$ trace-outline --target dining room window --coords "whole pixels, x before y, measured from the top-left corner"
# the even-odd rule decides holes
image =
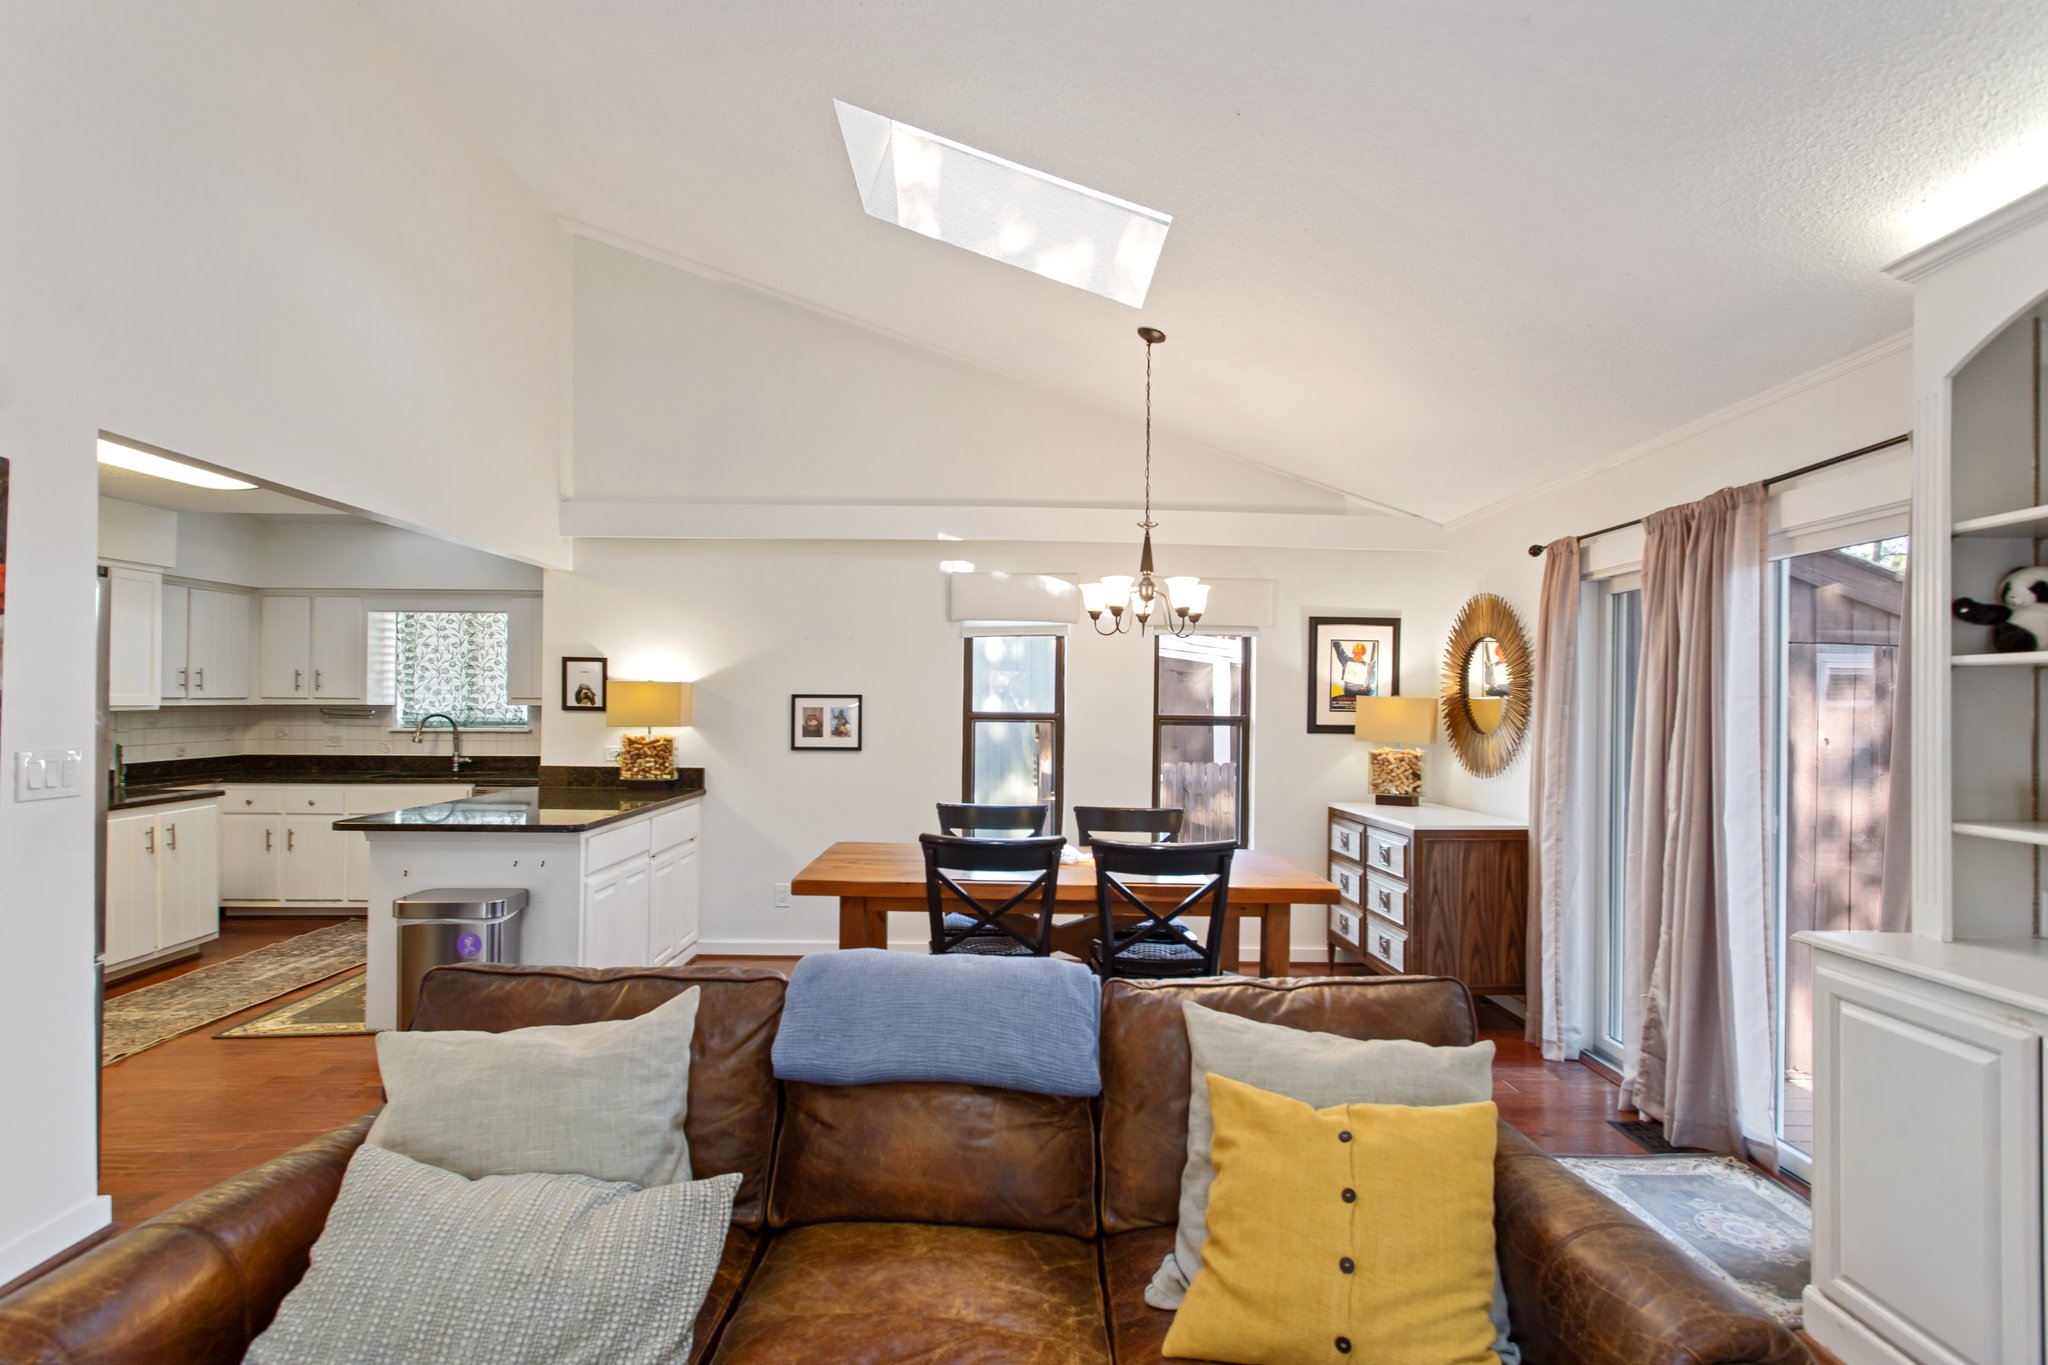
[[[1253,638],[1249,636],[1196,634],[1183,638],[1161,635],[1155,644],[1154,805],[1181,807],[1185,813],[1181,838],[1189,842],[1227,840],[1246,846],[1251,825],[1250,718]]]
[[[983,634],[965,640],[963,755],[963,799],[972,802],[1014,804],[1045,802],[1053,804],[1055,833],[1060,825],[1059,803],[1063,784],[1064,726],[1064,637],[1050,634],[1003,635]]]

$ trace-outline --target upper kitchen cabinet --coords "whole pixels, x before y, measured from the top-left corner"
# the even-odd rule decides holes
[[[252,599],[248,594],[168,583],[162,589],[160,695],[164,701],[246,701],[250,695]]]
[[[162,581],[158,572],[110,565],[102,570],[105,583],[102,608],[108,620],[108,705],[114,709],[154,709],[158,704],[158,661],[161,620]]]
[[[541,599],[537,596],[512,599],[508,612],[508,646],[507,701],[511,704],[540,705],[542,701]]]
[[[318,596],[267,594],[261,597],[259,686],[263,700],[361,702],[367,694],[367,632],[363,598],[355,596]]]

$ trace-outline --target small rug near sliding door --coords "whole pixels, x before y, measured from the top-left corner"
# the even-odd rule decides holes
[[[1737,1158],[1677,1155],[1628,1157],[1560,1157],[1562,1163],[1637,1216],[1699,1264],[1792,1329],[1801,1326],[1803,1290],[1810,1276],[1811,1213],[1806,1201]]]
[[[357,1036],[372,1033],[365,1023],[365,971],[354,972],[326,987],[293,1000],[263,1015],[214,1036],[225,1039],[258,1039]]]
[[[354,919],[284,940],[109,1000],[104,1004],[102,1065],[109,1065],[212,1022],[366,963],[367,956],[366,922]]]

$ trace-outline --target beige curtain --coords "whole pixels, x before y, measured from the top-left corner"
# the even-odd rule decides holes
[[[1571,1024],[1575,1008],[1566,991],[1567,887],[1577,882],[1570,864],[1572,849],[1570,781],[1574,734],[1581,547],[1576,537],[1565,537],[1546,546],[1533,661],[1532,722],[1528,743],[1532,757],[1529,843],[1533,860],[1526,933],[1525,1037],[1551,1061],[1576,1057],[1582,1044]]]
[[[1671,1143],[1777,1161],[1771,1096],[1775,1062],[1765,783],[1765,578],[1767,523],[1765,491],[1761,483],[1720,491],[1696,503],[1661,511],[1645,519],[1642,647],[1632,756],[1626,858],[1627,999],[1636,1010],[1620,1098],[1664,1124]]]

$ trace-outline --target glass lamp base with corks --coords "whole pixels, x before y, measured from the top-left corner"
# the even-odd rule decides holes
[[[674,777],[674,740],[673,736],[621,736],[619,755],[619,776],[622,781],[668,781]]]
[[[1382,747],[1373,749],[1369,754],[1370,783],[1376,804],[1400,806],[1415,806],[1420,803],[1423,769],[1423,752],[1417,748]]]

